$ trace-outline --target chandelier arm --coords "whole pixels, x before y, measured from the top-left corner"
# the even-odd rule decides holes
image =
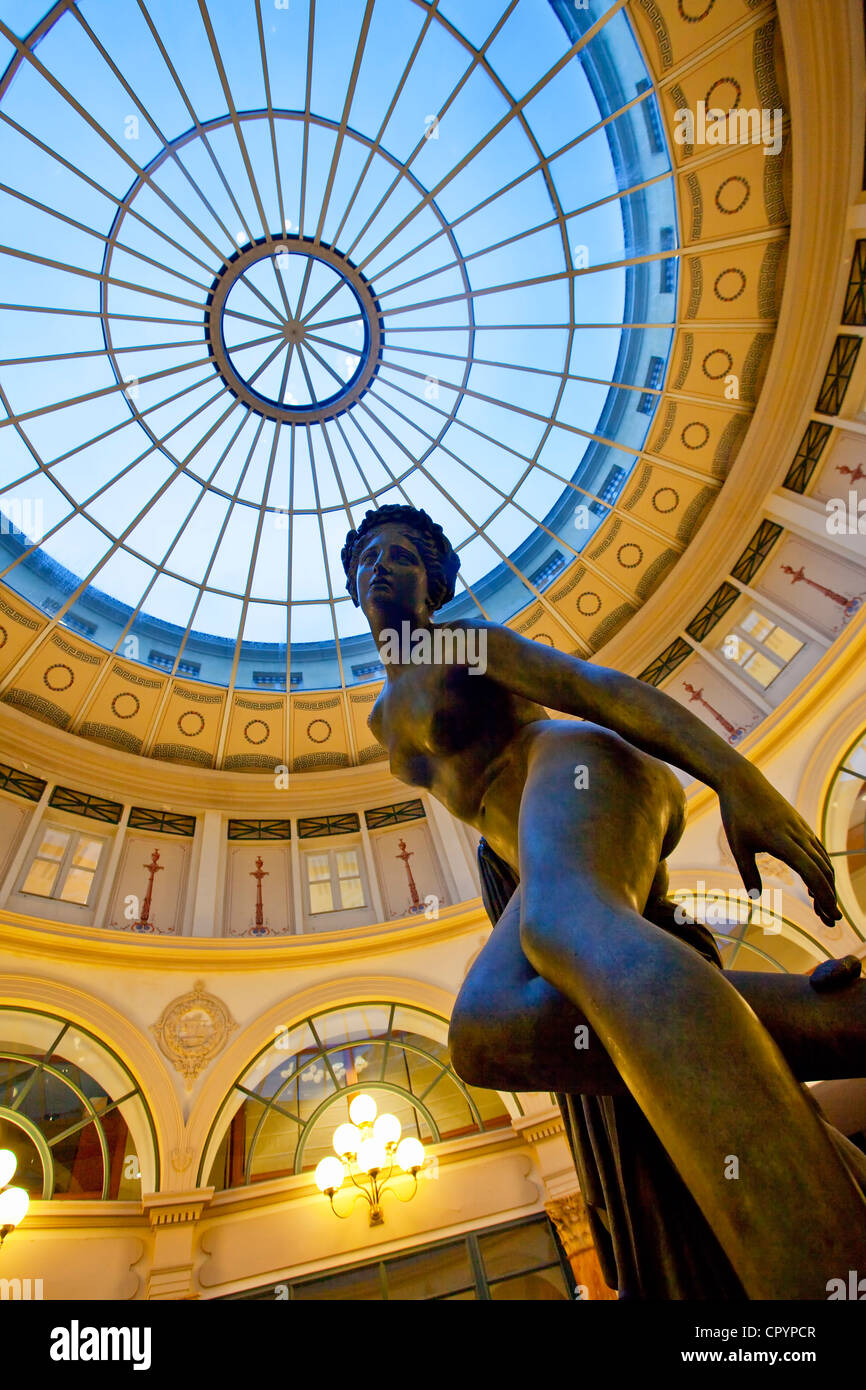
[[[401,1196],[399,1189],[392,1187],[386,1189],[397,1196],[399,1200],[405,1204],[412,1200],[416,1194],[417,1190],[417,1172],[413,1172],[411,1176],[413,1180],[413,1187],[409,1195],[405,1197]],[[380,1198],[385,1189],[384,1185],[380,1193]],[[405,1175],[410,1177],[410,1174]]]
[[[351,1205],[346,1213],[340,1213],[335,1206],[335,1193],[332,1192],[329,1199],[332,1211],[339,1219],[348,1219],[352,1214],[358,1198],[358,1194],[354,1194]],[[359,1189],[361,1195],[367,1198],[368,1202],[370,1201],[369,1196],[363,1188]]]

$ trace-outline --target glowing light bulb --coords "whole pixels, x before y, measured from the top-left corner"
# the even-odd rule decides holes
[[[355,1097],[350,1106],[349,1113],[352,1123],[358,1126],[366,1124],[372,1124],[377,1114],[377,1106],[375,1100],[369,1095],[360,1094]]]
[[[410,1172],[417,1171],[424,1163],[424,1149],[418,1138],[408,1137],[402,1140],[396,1149],[395,1160],[398,1166],[405,1171]]]
[[[21,1187],[10,1187],[0,1194],[0,1228],[7,1226],[16,1226],[24,1218],[29,1206],[29,1194]]]
[[[386,1113],[378,1116],[374,1123],[373,1130],[374,1138],[381,1142],[387,1148],[396,1146],[400,1140],[401,1132],[401,1123],[397,1117]]]
[[[320,1161],[315,1170],[315,1182],[320,1191],[325,1194],[338,1190],[342,1186],[345,1176],[345,1168],[339,1158],[328,1156]]]
[[[333,1145],[335,1153],[341,1158],[354,1157],[357,1153],[363,1137],[361,1132],[354,1124],[343,1123],[335,1131],[333,1137]]]
[[[371,1175],[382,1169],[387,1162],[387,1158],[384,1144],[376,1138],[371,1138],[363,1141],[358,1150],[357,1161],[361,1170]]]
[[[15,1155],[11,1150],[5,1149],[0,1149],[0,1188],[4,1187],[8,1184],[14,1173],[17,1165],[17,1160]]]

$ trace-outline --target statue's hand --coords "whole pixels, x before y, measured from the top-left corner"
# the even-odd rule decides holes
[[[752,764],[745,762],[733,774],[729,771],[719,791],[722,819],[729,844],[746,889],[760,893],[762,884],[755,857],[758,852],[767,852],[792,867],[805,883],[812,899],[815,913],[829,926],[842,916],[836,898],[833,866],[822,843],[792,806],[779,794]]]

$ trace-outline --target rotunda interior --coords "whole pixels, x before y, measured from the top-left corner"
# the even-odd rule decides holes
[[[757,766],[825,841],[843,916],[829,926],[788,864],[761,854],[761,901],[746,896],[712,791],[679,767],[689,823],[669,862],[671,897],[714,935],[725,970],[807,975],[828,959],[866,956],[866,443],[866,50],[862,4],[847,0],[290,0],[6,0],[0,5],[2,262],[0,393],[0,1149],[12,1150],[30,1208],[0,1251],[0,1282],[56,1300],[614,1300],[598,1261],[559,1103],[551,1091],[498,1091],[465,1083],[450,1056],[449,1021],[462,984],[491,934],[477,869],[478,832],[394,772],[368,721],[387,674],[379,649],[347,589],[340,548],[368,511],[391,503],[426,509],[460,556],[457,588],[436,622],[485,622],[660,689]],[[367,1178],[330,1193],[315,1178],[362,1093],[424,1147],[422,1164],[394,1170],[377,1206]],[[809,1086],[829,1121],[866,1153],[866,1080],[814,1077]]]

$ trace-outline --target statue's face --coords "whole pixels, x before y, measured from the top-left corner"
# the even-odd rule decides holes
[[[398,524],[391,523],[380,526],[363,538],[357,566],[356,579],[359,605],[370,622],[389,615],[429,617],[430,611],[428,581],[424,561],[413,533]]]

